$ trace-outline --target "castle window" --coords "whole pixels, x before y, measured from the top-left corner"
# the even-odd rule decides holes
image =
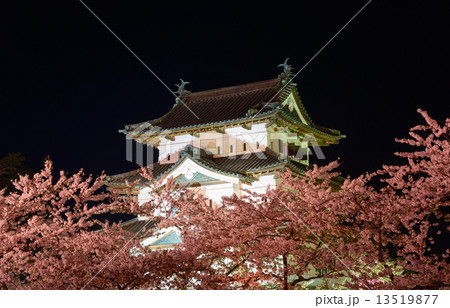
[[[212,199],[209,199],[209,204],[212,208]]]
[[[233,153],[233,145],[230,145],[230,153]]]
[[[246,143],[243,143],[243,151],[246,151]]]
[[[217,148],[217,154],[220,154],[220,151],[221,149],[219,145]]]
[[[168,161],[170,161],[170,155],[168,155],[167,158]]]
[[[256,142],[256,148],[259,149],[259,142]]]

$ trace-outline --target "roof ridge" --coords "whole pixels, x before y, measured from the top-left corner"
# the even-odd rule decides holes
[[[273,79],[250,83],[225,87],[195,92],[190,93],[186,98],[191,99],[199,99],[220,96],[232,95],[242,93],[249,92],[272,87],[276,86],[279,82],[278,78]]]
[[[201,102],[209,100],[216,99],[219,97],[223,98],[239,96],[239,95],[248,94],[254,92],[255,92],[272,88],[273,87],[267,87],[255,88],[241,91],[226,93],[211,95],[206,95],[206,94],[196,98],[196,97],[192,98],[189,96],[185,98],[187,98],[186,103],[193,102]]]

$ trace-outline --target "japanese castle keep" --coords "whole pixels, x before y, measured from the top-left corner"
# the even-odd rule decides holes
[[[164,175],[172,177],[180,184],[187,184],[200,190],[213,206],[220,204],[222,196],[242,195],[244,189],[256,192],[265,192],[268,187],[275,187],[278,183],[277,172],[286,168],[290,169],[293,173],[301,175],[309,165],[309,148],[313,142],[320,147],[338,143],[344,136],[339,131],[317,125],[312,121],[300,99],[295,83],[289,82],[291,74],[290,67],[284,63],[284,72],[275,79],[192,93],[183,88],[187,84],[183,80],[177,92],[179,96],[171,110],[161,117],[147,122],[128,125],[120,132],[139,143],[156,147],[159,151],[158,161],[150,166],[156,180]],[[127,179],[130,183],[139,178],[140,168],[129,172],[109,177],[108,186],[112,189],[123,189]],[[168,230],[163,236],[146,242],[151,248],[168,247],[179,240],[174,230]],[[123,224],[124,229],[137,233],[145,223],[145,218],[139,217]],[[139,203],[145,202],[146,188],[137,190]]]

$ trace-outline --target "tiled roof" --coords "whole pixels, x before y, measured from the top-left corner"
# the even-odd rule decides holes
[[[244,118],[250,109],[266,112],[272,109],[264,105],[271,100],[277,101],[275,96],[281,88],[279,78],[266,81],[258,82],[236,86],[193,93],[186,96],[182,97],[182,101],[177,104],[165,115],[157,119],[150,121],[153,126],[157,126],[163,129],[170,129],[193,126],[208,123],[213,123],[236,119]],[[137,124],[128,125],[126,129],[131,130],[142,123]],[[192,112],[189,111],[186,107],[187,106]]]
[[[292,121],[298,126],[303,127],[308,130],[319,133],[319,134],[327,136],[332,139],[334,140],[338,140],[346,136],[342,135],[340,131],[328,128],[327,128],[317,125],[312,126],[304,124],[303,122],[299,120],[297,114],[293,112],[288,112],[283,108],[284,109],[280,109],[280,118],[283,118],[283,116],[288,119]]]
[[[256,115],[258,118],[269,117],[273,119],[282,116],[289,118],[292,122],[333,139],[339,139],[345,137],[338,131],[316,125],[312,122],[297,93],[296,84],[290,83],[285,87],[280,78],[270,80],[217,89],[187,94],[180,99],[168,113],[161,117],[150,121],[126,125],[124,130],[118,130],[130,136],[144,134],[148,140],[158,136],[162,137],[175,131],[198,128],[209,125],[219,126],[253,119]],[[295,111],[290,111],[285,107],[278,105],[287,98],[294,90],[303,116],[307,121],[307,125],[302,122]]]
[[[198,164],[215,172],[238,177],[249,180],[252,173],[262,170],[275,167],[282,167],[287,164],[298,171],[302,172],[306,170],[306,166],[299,163],[294,164],[294,162],[288,159],[284,160],[278,158],[277,154],[268,148],[264,152],[243,154],[230,157],[214,157],[201,150],[199,157],[192,155],[193,146],[187,146],[185,150],[181,152],[181,156],[179,160],[173,164],[162,164],[156,163],[153,165],[153,176],[156,179],[168,173],[183,161],[183,157],[187,156]],[[139,174],[140,168],[133,171],[108,177],[108,181],[109,185],[123,185],[127,179],[130,183],[141,178]]]
[[[236,158],[224,157],[216,158],[212,161],[216,164],[227,170],[239,173],[246,173],[251,170],[255,170],[267,168],[267,167],[283,163],[277,157],[275,153],[274,153],[268,149],[264,152],[247,154],[238,155],[234,157]]]
[[[155,222],[154,221],[144,220],[137,218],[135,218],[124,222],[119,226],[125,231],[130,232],[136,234],[143,234],[148,230],[152,228],[155,224]]]
[[[140,168],[132,171],[116,175],[108,176],[107,179],[109,185],[124,185],[126,179],[130,184],[137,180],[143,180],[142,176],[140,174],[141,170]],[[161,176],[175,164],[163,164],[155,163],[151,165],[150,164],[149,168],[152,172],[152,176],[155,178],[159,178]]]

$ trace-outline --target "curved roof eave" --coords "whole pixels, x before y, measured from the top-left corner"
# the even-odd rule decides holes
[[[332,139],[337,140],[344,138],[346,136],[339,133],[338,135],[334,135],[330,134],[311,126],[309,126],[290,117],[287,113],[280,109],[279,108],[278,113],[284,120],[291,122],[291,123],[311,131],[324,136],[325,137]]]
[[[229,124],[233,125],[236,121],[236,124],[243,121],[260,120],[269,115],[277,113],[277,109],[275,109],[264,113],[260,113],[257,117],[251,116],[249,116],[221,121],[205,123],[179,127],[164,129],[172,132],[176,131],[187,130],[204,127],[211,126],[216,126],[220,125]],[[126,134],[128,133],[127,129],[122,129],[118,132]],[[159,119],[157,119],[152,121],[152,122],[157,120]]]

